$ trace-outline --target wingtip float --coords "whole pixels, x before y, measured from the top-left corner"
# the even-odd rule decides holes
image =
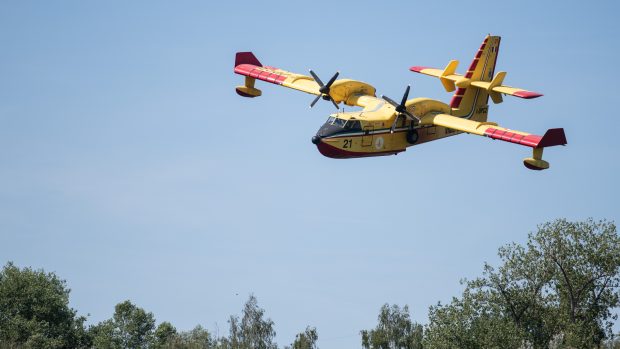
[[[438,78],[447,92],[455,92],[449,104],[427,98],[408,99],[410,89],[408,86],[400,103],[386,96],[376,97],[376,89],[367,83],[348,79],[338,79],[338,71],[325,83],[310,69],[310,76],[294,73],[273,67],[262,65],[252,52],[240,52],[236,54],[234,72],[245,77],[244,85],[236,86],[236,91],[241,97],[259,97],[263,93],[255,87],[256,79],[315,95],[310,108],[320,99],[330,101],[337,109],[339,104],[363,107],[361,111],[333,113],[312,139],[322,155],[333,158],[349,158],[394,155],[404,151],[408,147],[463,133],[473,134],[517,144],[532,148],[533,156],[522,160],[526,168],[534,170],[548,169],[550,164],[542,159],[543,148],[568,144],[562,128],[550,129],[542,136],[500,127],[495,123],[487,121],[489,97],[494,103],[502,103],[504,94],[525,99],[539,98],[543,94],[503,84],[507,72],[494,73],[501,37],[488,35],[484,40],[465,74],[456,74],[459,61],[451,60],[444,69],[416,66],[411,67],[410,71]]]

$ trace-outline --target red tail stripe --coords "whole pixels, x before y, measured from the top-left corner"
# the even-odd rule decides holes
[[[456,96],[455,94],[451,100],[450,107],[453,108],[458,108],[463,97],[461,96]]]

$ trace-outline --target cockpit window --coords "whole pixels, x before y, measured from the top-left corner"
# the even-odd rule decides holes
[[[333,123],[333,124],[342,128],[344,128],[345,125],[347,121],[343,119],[336,118],[336,119]]]
[[[344,128],[346,129],[353,130],[361,130],[361,126],[360,121],[354,120],[348,120]]]
[[[332,124],[336,118],[332,116],[330,116],[326,122],[326,124]]]

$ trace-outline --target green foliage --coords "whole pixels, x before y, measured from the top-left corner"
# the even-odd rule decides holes
[[[378,319],[378,324],[376,328],[371,330],[361,330],[363,348],[368,349],[422,349],[423,326],[411,321],[408,306],[405,305],[402,309],[397,305],[390,306],[386,304],[381,307]]]
[[[546,348],[552,345],[575,348],[589,348],[601,345],[611,334],[613,316],[609,310],[620,306],[620,238],[613,223],[588,220],[581,222],[569,222],[563,218],[540,226],[535,234],[530,234],[526,246],[510,244],[499,249],[499,254],[502,264],[497,268],[485,264],[483,276],[467,283],[462,298],[455,298],[450,304],[431,307],[425,342],[428,348],[491,348],[528,346],[534,348]]]
[[[93,334],[93,344],[98,348],[107,348],[111,349],[132,348],[138,349],[143,348],[150,348],[155,343],[154,336],[155,320],[153,314],[142,309],[136,306],[127,300],[116,305],[113,318],[100,323],[91,330]]]
[[[274,349],[278,347],[274,341],[276,333],[274,329],[274,323],[270,318],[264,319],[264,309],[258,307],[257,300],[254,295],[250,295],[249,300],[245,303],[241,320],[236,316],[231,316],[229,320],[230,330],[229,337],[227,345],[233,349]]]
[[[617,233],[615,224],[604,221],[596,222],[591,219],[581,222],[572,222],[563,219],[541,225],[536,235],[530,235],[529,248],[539,253],[553,270],[553,277],[551,287],[557,297],[560,323],[565,330],[566,343],[571,346],[583,348],[600,345],[604,339],[612,335],[612,320],[617,318],[611,314],[610,309],[620,306],[620,237]]]
[[[85,318],[76,316],[76,311],[69,307],[69,291],[64,280],[59,279],[54,273],[46,273],[41,270],[33,270],[29,268],[20,269],[9,262],[0,273],[0,343],[21,346],[25,348],[81,348],[89,345],[89,340],[83,325]]]
[[[431,348],[446,349],[453,348],[469,349],[482,348],[518,348],[521,343],[521,337],[510,321],[505,317],[500,307],[489,301],[489,296],[487,292],[474,291],[468,288],[464,292],[461,298],[454,298],[450,304],[444,305],[440,304],[430,307],[429,314],[429,323],[425,331],[424,348]]]
[[[312,327],[306,327],[305,331],[296,335],[296,337],[294,341],[288,349],[317,349],[317,344],[318,336],[316,328]]]
[[[155,332],[156,342],[153,348],[162,349],[209,349],[222,348],[211,335],[208,331],[199,325],[189,331],[178,333],[176,331],[169,323],[163,322]]]
[[[163,348],[176,339],[178,335],[176,328],[172,324],[168,322],[162,322],[156,329],[154,335],[155,344],[154,347],[157,348]]]

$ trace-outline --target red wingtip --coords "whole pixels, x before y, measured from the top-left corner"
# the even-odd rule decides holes
[[[256,58],[252,52],[238,52],[236,53],[235,62],[235,67],[241,64],[249,64],[262,67],[262,65],[258,59]]]
[[[421,73],[420,72],[425,69],[429,69],[429,67],[421,66],[412,66],[411,68],[410,66],[410,71]]]
[[[563,128],[556,128],[554,129],[550,129],[545,133],[540,141],[536,147],[547,147],[559,145],[567,145],[567,140]]]
[[[518,91],[514,93],[514,97],[515,96],[522,98],[527,99],[537,98],[543,96],[543,94],[538,93],[529,91],[521,90],[523,91]]]

